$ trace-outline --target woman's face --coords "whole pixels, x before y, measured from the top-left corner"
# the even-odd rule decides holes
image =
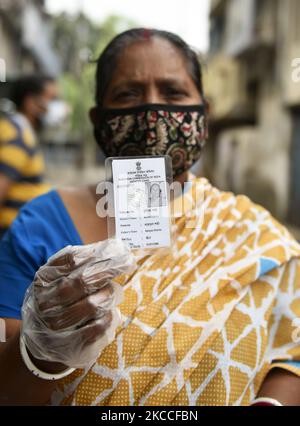
[[[153,103],[179,105],[189,105],[200,104],[202,100],[197,88],[188,71],[186,62],[180,51],[174,46],[166,40],[154,37],[150,39],[134,43],[126,48],[119,59],[116,68],[106,92],[103,103],[103,108],[124,108]]]

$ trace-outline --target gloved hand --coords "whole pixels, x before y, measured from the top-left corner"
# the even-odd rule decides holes
[[[21,336],[31,354],[36,358],[48,361],[62,363],[67,366],[77,368],[89,367],[98,357],[101,350],[113,340],[116,328],[120,325],[121,321],[120,313],[117,306],[121,301],[123,293],[120,285],[111,281],[119,274],[132,272],[136,266],[135,259],[132,253],[120,240],[110,239],[93,244],[80,246],[68,246],[49,258],[48,262],[37,271],[33,282],[29,287],[26,293],[22,308],[22,322]]]

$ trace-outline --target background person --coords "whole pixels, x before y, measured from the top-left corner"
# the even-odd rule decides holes
[[[43,119],[47,114],[49,103],[57,97],[58,89],[55,80],[49,77],[33,76],[20,77],[14,84],[12,98],[17,112],[8,114],[0,118],[0,236],[4,234],[15,218],[23,204],[37,196],[49,190],[49,185],[44,183],[44,162],[40,149],[36,132],[42,125]]]

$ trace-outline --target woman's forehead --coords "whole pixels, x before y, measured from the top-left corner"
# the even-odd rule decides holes
[[[189,78],[189,75],[186,62],[180,50],[173,45],[169,41],[156,37],[154,37],[149,40],[135,42],[125,48],[118,60],[116,66],[113,76],[113,80],[117,81],[124,80],[134,80],[152,78],[168,79],[185,78]]]

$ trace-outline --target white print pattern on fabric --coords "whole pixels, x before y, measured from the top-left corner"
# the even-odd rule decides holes
[[[124,299],[120,307],[123,323],[117,330],[115,340],[103,350],[94,366],[87,371],[79,370],[61,381],[52,396],[52,404],[87,405],[248,405],[255,396],[265,376],[272,367],[278,365],[288,369],[281,360],[300,360],[300,344],[292,340],[293,320],[300,317],[300,247],[284,227],[277,223],[266,210],[254,204],[246,197],[222,192],[211,186],[205,178],[194,179],[194,190],[198,186],[205,189],[203,226],[194,229],[185,227],[187,216],[176,219],[177,236],[173,253],[162,258],[154,254],[138,260],[139,268],[131,275],[121,275],[116,280],[124,287]],[[184,197],[191,196],[192,187]]]

